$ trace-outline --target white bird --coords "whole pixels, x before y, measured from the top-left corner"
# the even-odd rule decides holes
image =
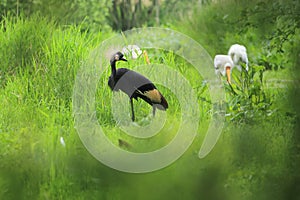
[[[231,83],[231,72],[234,66],[234,64],[230,56],[226,55],[216,55],[214,59],[214,62],[215,72],[217,75],[220,74],[224,76],[225,76],[226,74],[228,83]]]
[[[241,62],[246,64],[246,71],[248,71],[248,60],[246,48],[245,46],[237,44],[233,44],[230,48],[228,52],[228,54],[231,58],[234,64],[240,72],[242,70],[241,63]]]

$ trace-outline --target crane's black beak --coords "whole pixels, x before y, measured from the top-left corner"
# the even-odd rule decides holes
[[[121,59],[120,57],[120,60],[128,62],[127,61],[126,59],[122,57]]]

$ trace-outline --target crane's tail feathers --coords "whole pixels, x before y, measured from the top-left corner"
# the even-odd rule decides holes
[[[162,105],[156,108],[158,108],[158,109],[162,110],[166,110],[168,108],[168,104],[165,98],[161,95],[161,101],[159,105]]]
[[[136,92],[148,98],[158,109],[162,110],[166,110],[168,108],[168,104],[166,100],[160,92],[156,89],[150,90],[143,92],[137,89],[136,88]]]

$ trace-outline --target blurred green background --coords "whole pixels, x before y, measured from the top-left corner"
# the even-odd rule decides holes
[[[242,1],[230,0],[193,0],[189,1],[137,0],[77,0],[73,1],[41,0],[1,0],[0,5],[0,181],[0,199],[203,199],[207,200],[228,199],[300,199],[300,121],[299,114],[300,86],[300,2],[296,0],[276,1],[266,0]],[[212,58],[217,54],[226,54],[231,44],[238,43],[246,45],[251,69],[246,77],[240,77],[239,72],[233,71],[234,82],[230,88],[224,81],[226,92],[226,120],[222,135],[212,152],[202,160],[197,155],[212,115],[212,107],[207,87],[202,78],[197,76],[192,66],[171,52],[149,51],[150,62],[166,64],[179,70],[191,84],[197,93],[201,119],[198,133],[194,142],[185,154],[173,164],[161,170],[144,174],[131,174],[117,171],[102,164],[90,155],[81,142],[74,127],[72,108],[72,93],[77,71],[93,49],[106,39],[119,33],[134,28],[152,26],[169,28],[182,32],[197,41],[208,51]],[[108,67],[98,83],[96,102],[97,116],[111,141],[117,145],[120,137],[130,145],[119,147],[132,151],[144,151],[165,145],[174,136],[166,131],[175,129],[180,121],[178,114],[180,106],[171,92],[162,87],[163,93],[169,96],[168,122],[157,138],[141,141],[124,135],[118,127],[112,116],[110,103],[112,95],[106,84],[110,71]],[[148,113],[149,107],[142,102],[137,102],[137,117]],[[125,67],[144,64],[144,59],[140,57]]]

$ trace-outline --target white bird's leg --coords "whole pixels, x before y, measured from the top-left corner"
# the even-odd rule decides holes
[[[241,69],[242,69],[240,72],[240,82],[242,85],[242,90],[245,90],[245,78],[244,74],[246,74],[243,72],[246,72],[244,67],[245,66],[241,65]]]
[[[132,121],[135,121],[135,118],[133,104],[133,100],[134,99],[130,98],[130,102],[132,115]]]

